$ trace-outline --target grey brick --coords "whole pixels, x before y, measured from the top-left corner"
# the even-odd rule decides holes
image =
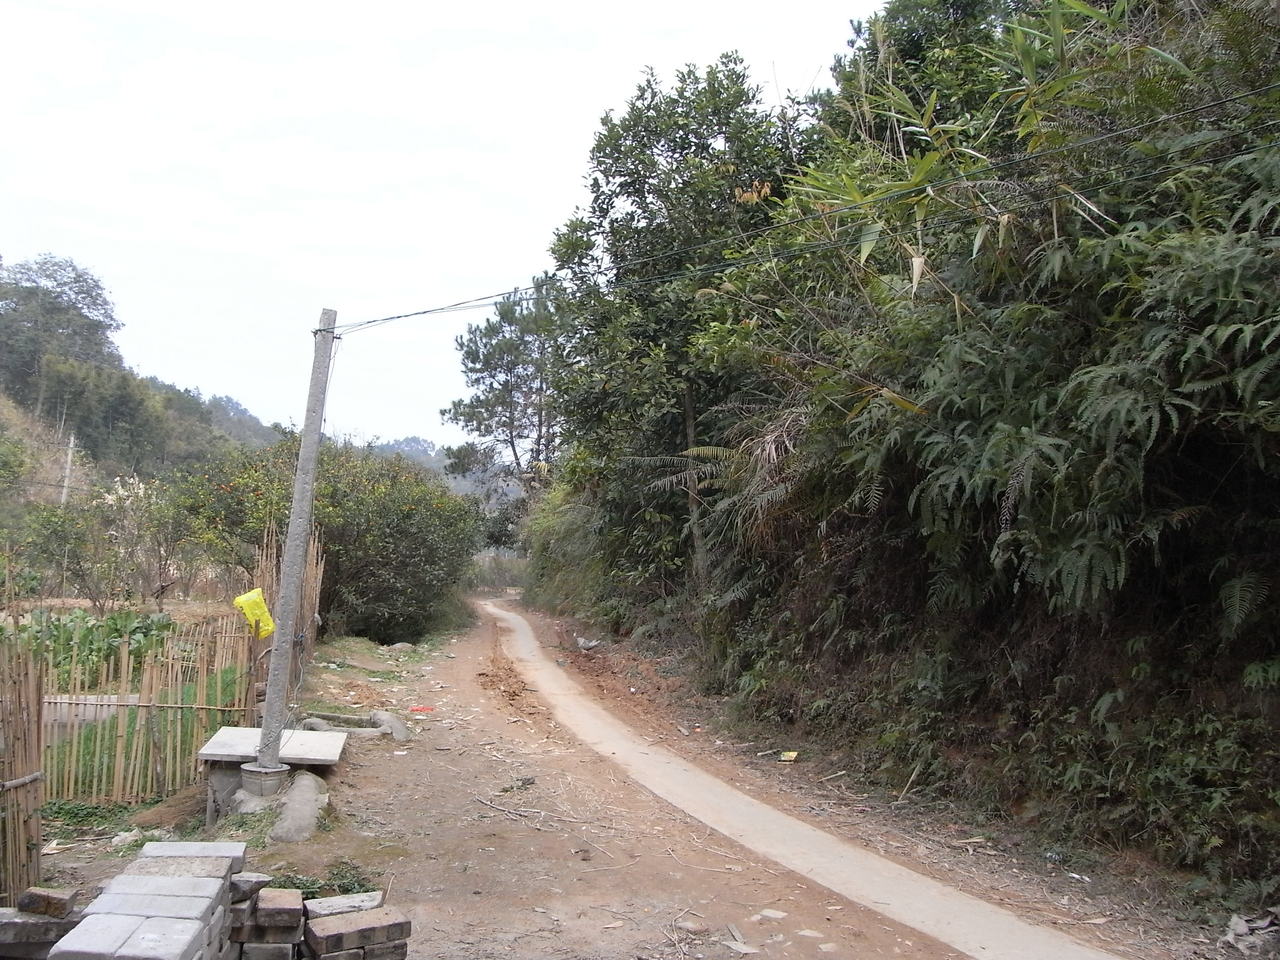
[[[205,928],[205,943],[216,946],[220,946],[225,937],[227,930],[227,907],[219,905],[215,910],[210,921]]]
[[[292,960],[295,950],[293,943],[245,943],[243,947],[242,960]]]
[[[380,890],[371,892],[312,899],[304,901],[304,906],[308,919],[378,908],[382,905],[383,894]]]
[[[71,913],[78,895],[78,891],[39,887],[30,887],[19,895],[16,905],[20,911],[40,914],[55,918],[65,918]]]
[[[220,841],[216,842],[168,841],[153,841],[145,844],[141,851],[141,857],[207,857],[228,858],[232,860],[232,872],[237,873],[243,870],[246,853],[246,844],[241,842]]]
[[[228,857],[165,857],[142,857],[134,861],[121,871],[122,875],[176,877],[213,877],[224,881],[232,875],[232,859]]]
[[[110,957],[136,931],[143,921],[141,917],[103,914],[87,916],[76,928],[61,939],[50,952],[50,956],[62,960],[96,960],[105,956]]]
[[[216,900],[221,897],[226,887],[225,882],[215,878],[203,877],[172,877],[142,876],[123,874],[109,881],[103,889],[103,893],[110,894],[199,897]]]
[[[257,895],[255,918],[255,923],[264,926],[296,926],[303,918],[303,903],[301,891],[294,889],[287,889],[266,887],[260,890]]]
[[[406,940],[398,940],[364,947],[364,960],[406,960],[408,953],[408,945]]]
[[[213,899],[198,897],[121,894],[110,893],[101,895],[85,908],[85,915],[102,914],[117,914],[190,920],[207,923],[214,913],[215,905]]]
[[[54,943],[75,928],[79,920],[78,914],[64,919],[52,918],[44,915],[21,912],[13,908],[0,908],[0,944],[25,943]]]
[[[399,909],[392,907],[382,907],[377,909],[318,918],[306,923],[306,942],[319,954],[335,952],[396,940],[407,940],[411,930],[410,920]]]
[[[231,899],[233,903],[240,902],[250,899],[260,890],[270,884],[272,878],[266,874],[246,872],[242,872],[231,875]]]
[[[240,902],[233,902],[228,911],[228,921],[231,926],[243,926],[252,923],[255,900],[251,898]]]
[[[115,953],[115,960],[194,960],[203,951],[202,924],[192,920],[163,917],[150,917],[145,919],[136,931]]]
[[[292,927],[279,927],[263,926],[255,923],[231,927],[230,940],[242,943],[294,943],[301,942],[304,934],[303,923],[299,923]]]
[[[361,948],[350,949],[328,954],[316,955],[317,960],[363,960],[365,951]]]

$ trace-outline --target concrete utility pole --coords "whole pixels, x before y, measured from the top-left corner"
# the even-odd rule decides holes
[[[278,790],[288,769],[279,759],[281,737],[285,721],[293,645],[300,626],[297,622],[305,560],[311,527],[314,491],[327,385],[335,336],[336,312],[327,308],[321,312],[320,326],[315,332],[315,350],[281,573],[276,615],[276,629],[272,647],[257,764],[242,764],[246,789],[269,796]]]

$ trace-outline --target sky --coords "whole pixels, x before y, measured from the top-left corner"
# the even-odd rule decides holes
[[[340,324],[414,311],[513,289],[552,265],[546,250],[556,229],[585,201],[588,155],[603,113],[623,109],[647,65],[668,79],[684,64],[706,65],[727,49],[741,52],[768,104],[829,84],[829,66],[850,37],[849,21],[869,16],[874,0],[811,0],[801,7],[753,2],[531,2],[437,3],[264,0],[196,4],[159,0],[0,0],[5,49],[0,68],[6,146],[0,154],[0,257],[10,264],[46,252],[71,258],[105,282],[124,327],[116,338],[127,364],[141,374],[238,400],[266,422],[301,423],[319,311],[334,308]],[[416,435],[454,444],[463,437],[438,411],[466,393],[453,340],[485,313],[455,313],[395,322],[342,338],[337,347],[325,431],[366,441]]]

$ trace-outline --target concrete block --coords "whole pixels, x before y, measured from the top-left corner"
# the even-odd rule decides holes
[[[246,853],[246,844],[241,842],[220,841],[216,842],[168,841],[153,841],[145,844],[141,851],[141,857],[207,857],[228,858],[232,860],[232,872],[237,873],[243,870]]]
[[[226,857],[175,857],[163,856],[161,857],[142,857],[134,861],[121,871],[122,875],[176,877],[211,877],[226,881],[232,874],[233,859]]]
[[[40,914],[33,914],[19,911],[14,908],[0,908],[0,944],[54,943],[73,930],[79,921],[79,915],[74,914],[66,918],[54,918]],[[5,953],[0,950],[0,957]]]
[[[271,877],[262,873],[241,872],[231,875],[231,901],[235,903],[247,900],[260,890],[270,884]]]
[[[202,923],[191,920],[163,917],[148,917],[115,953],[114,960],[195,960],[203,951]]]
[[[317,960],[363,960],[364,952],[363,948],[356,948],[351,950],[347,950],[326,954],[320,955],[312,953],[311,956],[317,957]]]
[[[271,944],[267,943],[245,943],[242,949],[243,960],[293,960],[294,945],[290,943]]]
[[[296,926],[304,917],[302,894],[300,890],[265,887],[258,892],[256,904],[255,921],[258,925],[279,927]]]
[[[50,952],[50,956],[59,960],[98,960],[103,957],[109,957],[128,940],[142,923],[145,918],[132,916],[101,914],[88,916],[73,930],[59,940]]]
[[[225,938],[226,929],[227,907],[218,905],[215,910],[211,919],[205,928],[205,940],[207,944],[220,947],[221,943]]]
[[[67,917],[74,907],[79,891],[37,887],[31,887],[19,895],[16,906],[20,911],[39,914],[59,919]]]
[[[393,907],[382,907],[377,909],[317,918],[306,923],[306,942],[319,954],[331,953],[396,940],[407,940],[411,931],[411,924],[403,912]]]
[[[246,943],[297,943],[303,941],[304,931],[304,924],[300,922],[293,927],[277,927],[265,926],[255,923],[232,927],[230,931],[230,939],[235,942]]]
[[[243,926],[251,923],[253,919],[253,913],[256,902],[253,898],[239,902],[233,902],[229,907],[227,916],[228,922],[231,926]]]
[[[382,905],[383,895],[380,890],[371,892],[312,899],[304,901],[304,908],[309,919],[358,911],[376,909]]]
[[[408,952],[408,945],[406,940],[398,940],[364,947],[364,960],[407,960]]]
[[[112,914],[191,920],[204,924],[210,920],[215,908],[214,900],[198,897],[145,895],[135,894],[111,894],[102,894],[85,908],[85,915]]]
[[[168,877],[142,876],[122,874],[109,881],[103,889],[103,894],[118,894],[197,897],[215,900],[220,899],[225,889],[225,882],[216,878],[202,877]]]

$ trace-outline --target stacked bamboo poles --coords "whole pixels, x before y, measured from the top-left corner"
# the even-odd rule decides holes
[[[0,905],[13,906],[22,890],[39,883],[41,840],[40,809],[43,803],[44,785],[41,764],[41,662],[32,652],[14,640],[0,637]]]
[[[73,653],[64,692],[56,689],[56,679],[47,687],[44,700],[49,713],[44,754],[51,798],[128,804],[169,795],[200,779],[199,747],[221,726],[247,724],[254,708],[252,640],[240,619],[225,616],[191,625],[166,637],[163,644],[141,656],[131,652],[128,639],[122,640],[116,654],[95,670],[85,670]]]

